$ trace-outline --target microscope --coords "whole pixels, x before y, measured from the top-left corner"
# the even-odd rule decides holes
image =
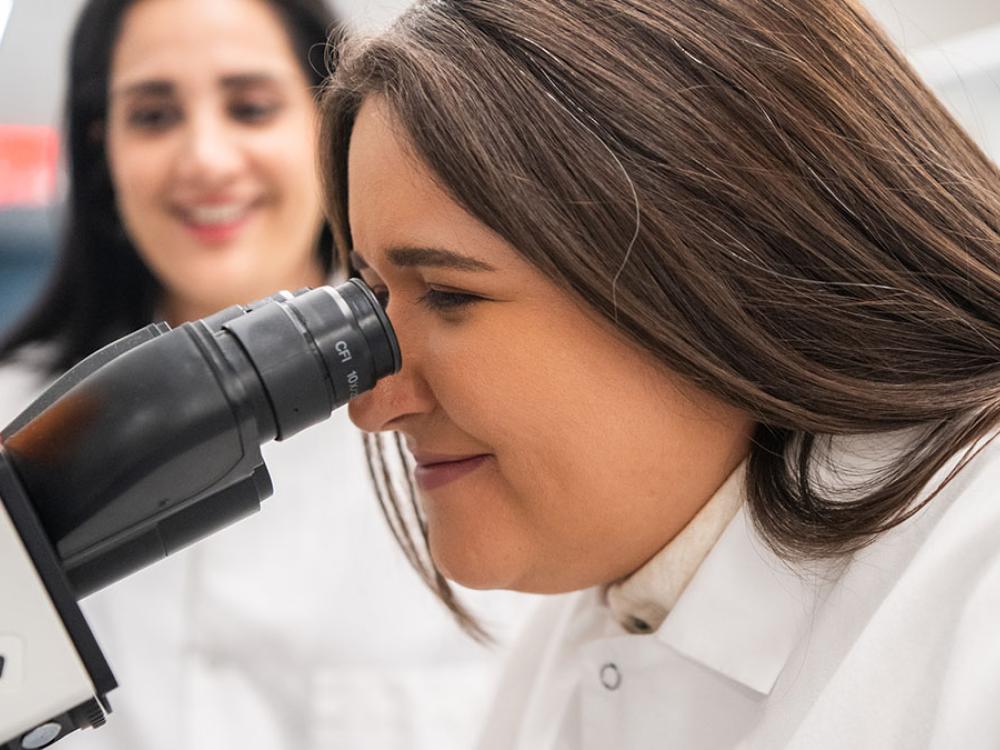
[[[0,750],[36,750],[50,745],[76,729],[100,727],[111,710],[106,695],[118,685],[78,605],[78,600],[256,511],[273,489],[259,446],[272,439],[281,440],[329,417],[332,411],[401,368],[400,350],[390,323],[373,293],[357,278],[340,285],[278,294],[247,306],[234,306],[174,329],[160,322],[121,338],[70,369],[0,433]]]

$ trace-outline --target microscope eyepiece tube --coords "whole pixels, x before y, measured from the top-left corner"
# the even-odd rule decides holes
[[[259,447],[270,439],[283,439],[330,416],[331,412],[401,368],[400,349],[391,325],[375,295],[357,278],[336,286],[280,294],[246,306],[235,306],[172,330],[162,322],[136,332],[102,349],[66,373],[2,433],[2,447],[79,597],[94,591],[257,509],[261,500],[272,492]]]
[[[277,295],[253,306],[249,313],[225,322],[222,327],[238,340],[258,375],[272,409],[275,437],[283,439],[322,419],[355,396],[371,389],[380,378],[397,372],[401,365],[400,351],[390,323],[377,299],[362,281],[353,279],[336,288],[326,287],[304,291],[293,295]]]

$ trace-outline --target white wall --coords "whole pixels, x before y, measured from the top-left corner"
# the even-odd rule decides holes
[[[1000,67],[991,71],[986,71],[979,75],[967,76],[944,85],[937,86],[935,90],[966,130],[996,162],[1000,163]]]
[[[343,16],[359,28],[366,30],[375,30],[386,25],[404,9],[411,4],[411,0],[333,0],[333,4]]]
[[[862,0],[862,2],[883,25],[907,53],[973,30],[1000,22],[1000,2],[996,0]]]
[[[83,0],[15,0],[6,32],[0,46],[0,123],[47,124],[56,120],[63,76],[64,56],[72,23]]]

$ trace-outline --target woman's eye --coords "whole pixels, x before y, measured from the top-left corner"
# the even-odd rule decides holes
[[[229,108],[230,115],[236,120],[248,124],[257,124],[269,121],[280,110],[280,105],[276,103],[242,102],[231,104]]]
[[[128,116],[128,122],[130,126],[138,129],[153,132],[165,130],[181,119],[181,113],[177,108],[168,106],[148,107],[138,108],[130,112]]]
[[[389,293],[387,288],[383,287],[371,286],[372,292],[383,309],[388,308],[389,298]]]
[[[462,309],[482,300],[484,298],[469,294],[440,290],[431,288],[420,297],[419,301],[429,309],[439,312],[450,312]]]

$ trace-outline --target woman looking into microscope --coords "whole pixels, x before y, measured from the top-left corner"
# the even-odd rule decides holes
[[[410,523],[409,552],[443,599],[475,631],[480,624],[457,605],[446,583],[552,594],[520,641],[479,747],[500,750],[575,748],[985,748],[999,745],[1000,497],[1000,173],[940,105],[865,12],[846,0],[434,0],[417,4],[388,31],[346,51],[325,99],[322,150],[338,253],[381,295],[400,340],[404,368],[350,405],[377,462],[389,449],[379,432],[401,435],[414,462],[420,516]],[[411,501],[383,485],[385,507],[404,525]]]

